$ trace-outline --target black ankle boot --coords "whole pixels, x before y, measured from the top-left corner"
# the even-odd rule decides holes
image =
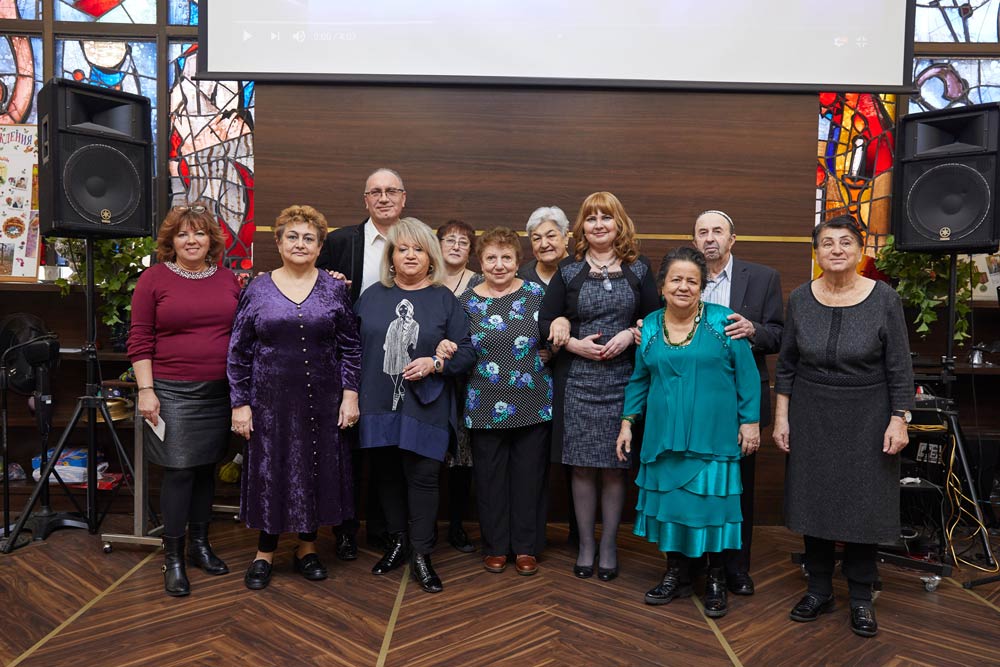
[[[433,568],[431,562],[430,554],[425,555],[414,553],[411,559],[411,572],[414,580],[418,582],[424,591],[430,593],[437,593],[443,591],[443,584]]]
[[[385,574],[404,565],[406,562],[408,554],[408,540],[405,532],[391,534],[389,543],[383,556],[372,568],[372,574],[379,575]]]
[[[188,528],[189,541],[187,549],[188,564],[194,567],[199,567],[209,574],[216,575],[228,574],[229,570],[226,564],[215,555],[208,540],[208,522],[204,523],[189,523]]]
[[[185,568],[184,557],[185,536],[173,537],[164,536],[162,540],[164,548],[164,564],[161,568],[164,576],[164,588],[166,593],[171,596],[185,596],[190,594],[190,587]]]
[[[645,603],[652,605],[660,605],[667,604],[676,598],[692,596],[692,587],[687,569],[676,566],[669,566],[658,585],[645,593]]]
[[[711,618],[718,618],[724,616],[728,610],[727,590],[725,572],[723,568],[713,568],[708,571],[706,579],[706,587],[704,599],[704,603],[705,615]]]

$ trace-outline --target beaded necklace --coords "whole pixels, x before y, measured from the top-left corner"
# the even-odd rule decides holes
[[[215,274],[218,268],[218,264],[212,264],[200,271],[196,272],[190,271],[173,262],[164,262],[168,269],[180,276],[188,279],[197,280],[209,278]]]
[[[665,313],[663,318],[662,325],[664,340],[669,347],[683,347],[689,344],[693,338],[700,322],[702,318],[704,307],[704,303],[700,301],[697,313],[694,319],[691,329],[685,338],[680,343],[673,343],[670,338],[666,320]]]

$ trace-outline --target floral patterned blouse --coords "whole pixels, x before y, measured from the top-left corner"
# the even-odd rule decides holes
[[[539,356],[538,313],[545,290],[536,283],[525,281],[520,288],[507,295],[496,298],[482,297],[469,288],[460,298],[468,316],[472,343],[478,355],[475,367],[469,374],[464,407],[464,424],[471,429],[515,428],[551,421],[553,388],[551,375]]]

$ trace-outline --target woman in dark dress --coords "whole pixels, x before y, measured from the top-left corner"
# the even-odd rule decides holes
[[[133,294],[128,351],[138,383],[138,411],[155,426],[163,418],[165,429],[163,441],[148,426],[144,428],[146,459],[164,468],[160,497],[164,529],[164,589],[171,596],[189,595],[190,588],[185,566],[185,525],[189,539],[187,555],[188,562],[214,575],[226,574],[229,568],[213,553],[207,537],[214,491],[215,466],[225,454],[229,441],[229,397],[225,360],[240,288],[234,274],[217,266],[225,246],[219,223],[202,201],[192,205],[174,207],[159,228],[157,243],[157,263],[142,273]]]
[[[476,356],[470,342],[466,316],[454,294],[441,284],[443,262],[439,244],[432,230],[419,220],[403,217],[387,234],[381,280],[363,292],[356,305],[365,362],[361,382],[360,447],[370,450],[391,539],[387,550],[371,571],[381,576],[403,565],[411,553],[412,576],[426,592],[440,592],[444,586],[432,566],[430,555],[434,547],[440,468],[457,425],[453,377],[469,372]],[[435,355],[437,346],[444,340],[457,341],[454,357],[446,360]]]
[[[292,568],[310,580],[324,580],[328,575],[314,548],[318,526],[339,524],[354,513],[349,447],[338,431],[353,427],[358,419],[358,391],[360,380],[360,339],[346,284],[317,269],[315,262],[328,229],[324,216],[311,206],[291,206],[282,211],[275,224],[275,236],[283,266],[252,281],[241,299],[231,339],[228,370],[231,387],[233,430],[249,440],[243,465],[240,516],[248,527],[260,530],[257,553],[245,575],[246,587],[256,590],[266,587],[271,579],[273,557],[281,533],[298,532],[299,541]]]
[[[575,256],[564,260],[548,285],[539,318],[541,336],[558,344],[568,336],[565,347],[556,355],[553,436],[553,450],[561,453],[561,463],[573,466],[572,489],[579,532],[579,552],[573,571],[580,578],[592,577],[596,558],[599,578],[608,581],[618,576],[616,536],[625,500],[626,471],[631,467],[631,456],[621,460],[615,455],[626,386],[634,368],[632,324],[659,306],[659,297],[648,260],[638,254],[634,225],[619,200],[610,192],[596,192],[587,197],[582,204],[572,233],[577,242]],[[599,554],[596,547],[595,529],[599,482],[602,526]],[[561,316],[569,320],[570,332],[558,331],[553,322]]]
[[[871,637],[878,631],[872,601],[872,586],[877,579],[876,544],[895,541],[899,534],[899,452],[908,443],[907,426],[914,388],[907,333],[900,297],[887,285],[856,274],[862,251],[863,238],[851,218],[839,217],[815,226],[812,243],[823,276],[796,289],[790,295],[775,384],[777,398],[773,434],[778,447],[788,454],[785,490],[786,526],[804,535],[808,591],[789,614],[792,620],[806,623],[833,609],[834,542],[844,542],[843,571],[848,580],[852,630],[860,636]]]

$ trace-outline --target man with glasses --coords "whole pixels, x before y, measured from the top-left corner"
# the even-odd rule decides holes
[[[702,297],[702,301],[727,306],[736,312],[728,317],[731,321],[724,331],[733,339],[748,338],[761,379],[760,428],[771,424],[771,406],[766,355],[779,352],[783,326],[783,308],[779,274],[772,268],[734,258],[731,251],[736,239],[734,222],[722,211],[710,210],[702,213],[696,219],[693,232],[693,245],[706,256],[709,278]],[[742,523],[742,549],[725,551],[727,586],[732,593],[739,595],[753,595],[754,583],[749,574],[751,538],[753,530],[754,484],[756,452],[741,459],[741,472],[743,491],[741,499]]]
[[[342,273],[349,283],[351,299],[355,301],[366,288],[379,281],[382,258],[388,230],[398,222],[406,202],[406,193],[400,174],[393,169],[382,167],[371,173],[367,179],[362,195],[369,217],[361,224],[339,228],[327,236],[316,263],[318,268]],[[368,544],[381,551],[388,536],[384,515],[375,490],[375,483],[370,483],[366,513]],[[353,560],[357,558],[357,543],[356,538],[359,522],[355,517],[334,528],[336,539],[336,554],[339,560]],[[353,447],[352,460],[355,502],[356,509],[361,507],[360,497],[363,475],[363,458],[359,449]],[[350,428],[348,437],[356,439],[356,430]]]

